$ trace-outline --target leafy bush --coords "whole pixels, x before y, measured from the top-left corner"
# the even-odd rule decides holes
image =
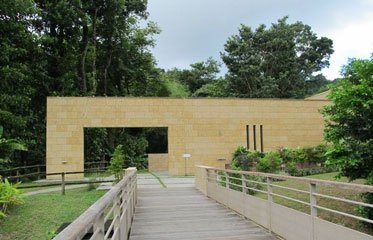
[[[116,182],[118,182],[123,178],[123,174],[124,156],[123,145],[118,145],[115,149],[111,159],[109,167],[109,171],[114,174],[114,175]]]
[[[299,172],[297,168],[297,166],[295,162],[288,162],[287,166],[286,167],[286,171],[289,175],[293,176],[297,176],[298,172]]]
[[[286,171],[289,175],[294,176],[300,177],[313,175],[325,173],[334,172],[337,170],[336,168],[331,166],[325,167],[318,167],[308,168],[298,169],[295,164],[296,163],[290,162],[292,163],[288,163]],[[296,167],[293,167],[294,166]]]
[[[231,164],[231,168],[237,170],[249,171],[260,159],[260,158],[264,156],[264,154],[256,151],[252,152],[251,152],[246,148],[241,146],[237,148],[233,154],[233,159]]]
[[[23,204],[24,202],[21,195],[21,192],[17,187],[20,183],[15,184],[9,183],[10,182],[6,179],[3,181],[0,176],[0,218],[2,218],[6,216],[7,211],[10,206],[15,205]]]
[[[269,152],[259,161],[256,167],[258,171],[270,173],[274,173],[280,170],[281,164],[282,164],[282,160],[281,155],[277,152]]]
[[[326,160],[327,146],[323,144],[319,144],[321,145],[313,146],[309,146],[293,149],[285,148],[281,148],[277,151],[280,155],[283,160],[283,164],[284,162],[286,164],[291,162],[299,164],[303,164],[316,165],[314,164],[322,165],[324,164]]]
[[[246,192],[246,193],[250,195],[254,195],[258,192],[254,190],[251,190],[254,189],[261,190],[263,189],[263,185],[258,183],[252,182],[250,182],[250,179],[252,181],[261,182],[265,182],[265,181],[262,177],[251,175],[247,176],[246,175],[246,180],[249,180],[246,183],[246,187],[252,188],[252,189],[247,189]]]
[[[293,149],[285,148],[281,148],[276,151],[280,154],[280,156],[281,158],[285,164],[291,162],[296,162],[296,157],[295,150]]]

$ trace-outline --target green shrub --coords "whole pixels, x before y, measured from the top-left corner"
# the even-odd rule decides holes
[[[249,189],[246,189],[246,193],[250,195],[254,195],[259,192],[256,191],[254,190],[251,190],[254,189],[261,190],[264,188],[262,184],[253,182],[250,182],[250,179],[252,181],[261,182],[265,182],[265,180],[261,177],[252,175],[248,175],[247,177],[246,175],[246,180],[249,180],[249,181],[246,182],[246,187],[252,188],[253,189]]]
[[[259,161],[256,167],[258,171],[270,173],[274,173],[280,170],[281,164],[282,164],[282,160],[281,155],[277,152],[269,152],[261,159]]]
[[[111,173],[115,175],[114,176],[117,183],[118,182],[123,178],[123,174],[124,156],[123,145],[118,145],[115,149],[110,162],[109,168],[108,168]]]
[[[264,154],[256,151],[252,152],[251,152],[246,148],[241,146],[237,148],[233,154],[233,159],[231,164],[231,168],[235,170],[240,170],[247,171],[251,170],[254,165],[260,160],[260,158],[264,156]]]
[[[323,165],[325,163],[326,159],[327,146],[325,144],[321,144],[316,146],[311,146],[299,147],[295,149],[283,148],[278,149],[277,152],[279,153],[285,164],[292,162],[300,164],[308,163],[312,165],[313,164]]]
[[[298,172],[297,166],[295,162],[291,161],[293,162],[288,162],[286,166],[286,171],[289,175],[293,176],[297,176]]]
[[[17,187],[20,183],[15,184],[9,183],[10,182],[6,179],[3,181],[0,176],[0,218],[2,218],[6,216],[7,211],[10,206],[15,205],[23,204],[24,202],[21,195],[21,192]]]
[[[280,156],[283,161],[283,163],[288,164],[286,163],[292,162],[296,162],[296,157],[295,150],[293,149],[288,148],[284,147],[286,148],[281,148],[276,151],[280,154]]]

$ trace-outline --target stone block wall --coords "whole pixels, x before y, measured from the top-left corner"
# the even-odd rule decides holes
[[[168,154],[148,154],[148,170],[152,172],[159,172],[168,171]]]
[[[76,171],[83,171],[84,128],[93,127],[168,127],[168,172],[173,175],[184,175],[185,169],[183,154],[188,153],[192,155],[188,162],[187,170],[188,174],[194,174],[194,165],[203,165],[217,167],[223,167],[230,161],[232,153],[238,146],[246,146],[248,141],[252,150],[256,141],[257,150],[269,151],[281,147],[293,147],[318,144],[323,140],[324,121],[318,109],[330,102],[323,100],[289,100],[267,99],[199,99],[145,98],[95,97],[48,97],[47,102],[47,172]],[[260,133],[262,127],[262,138]],[[256,130],[254,135],[254,125]]]

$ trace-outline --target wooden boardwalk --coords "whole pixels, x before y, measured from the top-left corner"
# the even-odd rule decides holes
[[[184,187],[182,188],[142,188],[138,189],[138,201],[130,236],[130,240],[176,240],[188,240],[192,239],[211,240],[273,240],[278,239],[271,235],[262,228],[247,220],[221,205],[206,197],[195,189],[191,187]]]

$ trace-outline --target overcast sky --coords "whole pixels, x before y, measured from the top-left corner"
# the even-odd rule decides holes
[[[148,0],[149,20],[156,22],[163,31],[156,38],[157,46],[152,50],[157,60],[158,66],[165,69],[176,68],[188,68],[191,63],[205,60],[210,56],[222,63],[220,57],[224,44],[229,36],[236,34],[241,23],[255,28],[262,23],[269,25],[285,15],[289,15],[289,22],[301,21],[311,26],[312,30],[319,36],[324,36],[330,38],[334,41],[334,53],[330,60],[330,68],[322,71],[330,80],[339,76],[341,66],[347,63],[347,59],[352,57],[359,58],[369,58],[373,50],[373,0],[259,0]]]

